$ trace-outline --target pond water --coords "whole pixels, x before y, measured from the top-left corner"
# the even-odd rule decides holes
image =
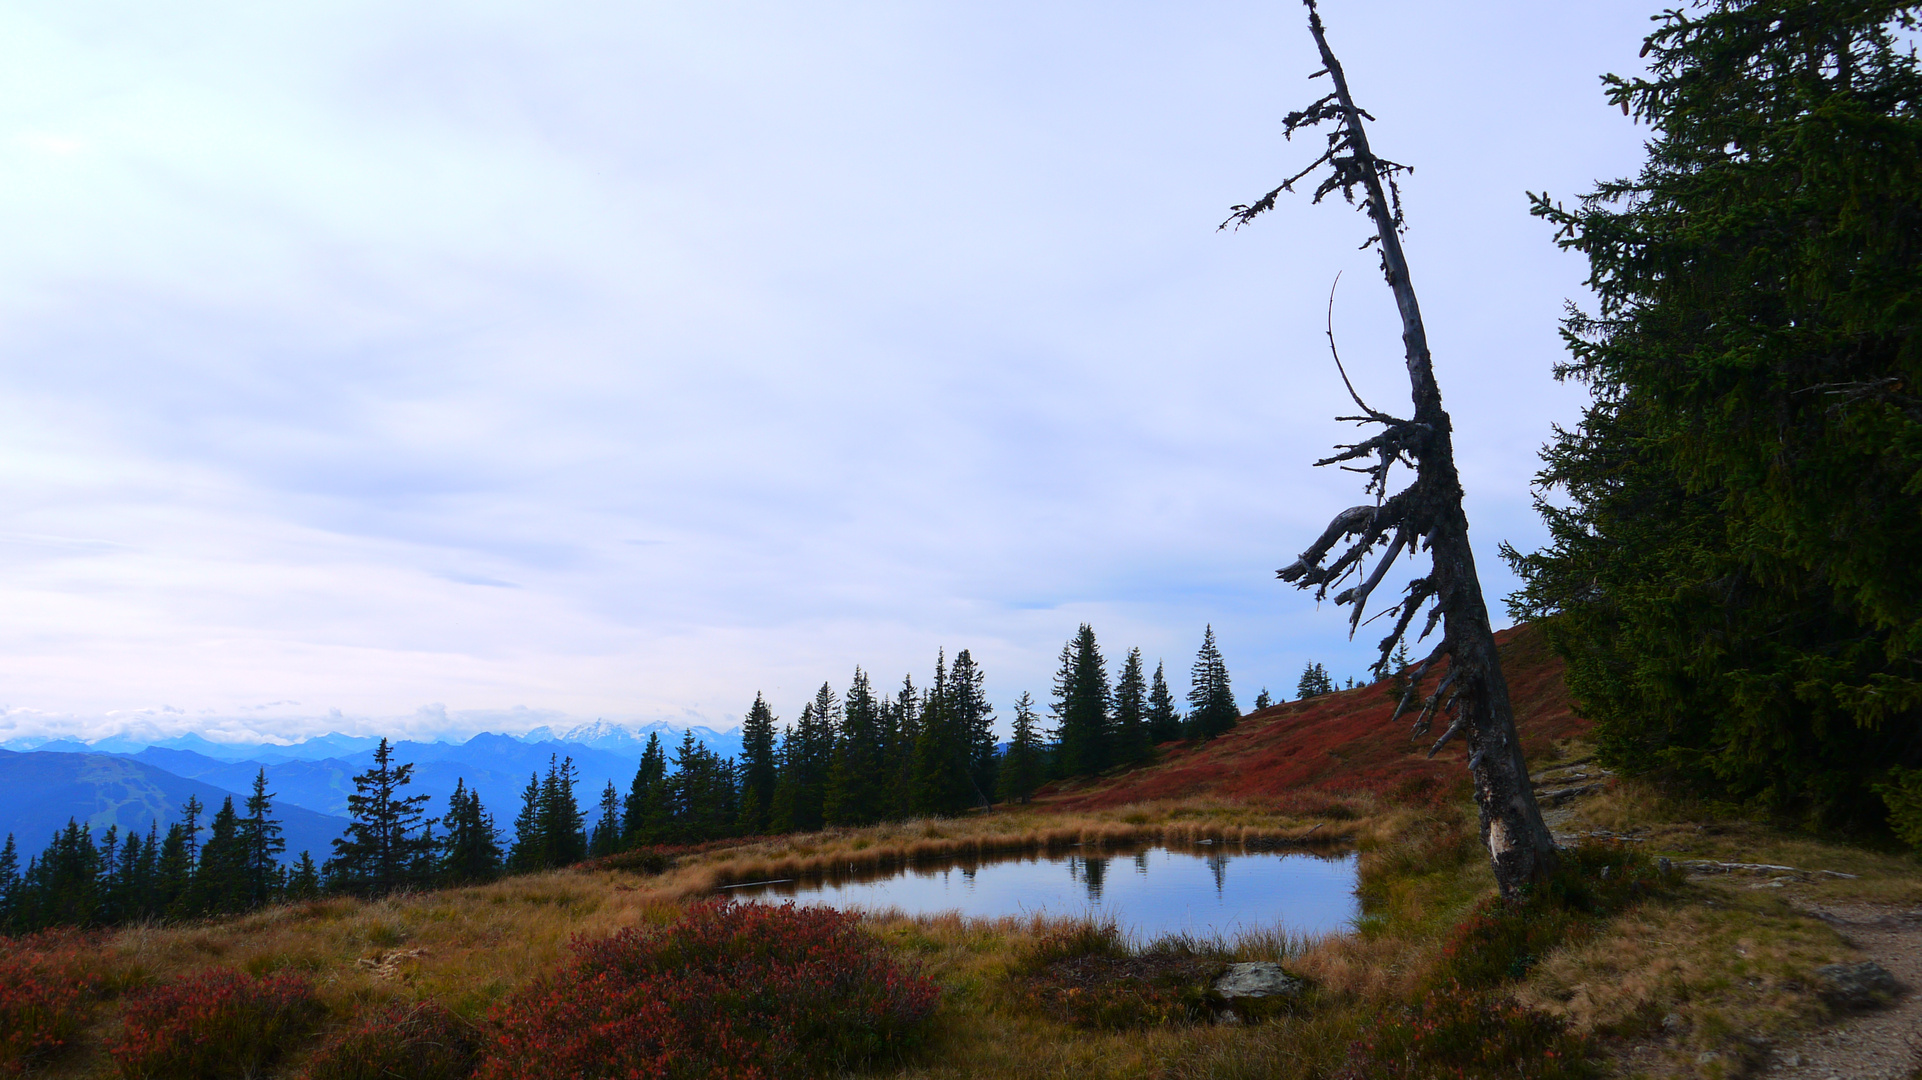
[[[1277,853],[1222,845],[1187,848],[1154,847],[1089,849],[907,868],[889,874],[751,884],[727,890],[738,898],[792,899],[801,904],[925,914],[954,911],[973,918],[1045,914],[1110,918],[1139,941],[1177,932],[1209,937],[1280,928],[1292,934],[1325,934],[1350,930],[1359,910],[1356,888],[1357,857],[1353,854]]]

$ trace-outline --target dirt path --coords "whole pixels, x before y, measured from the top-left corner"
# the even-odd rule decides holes
[[[1804,909],[1830,923],[1868,958],[1882,965],[1909,989],[1892,1007],[1855,1015],[1798,1042],[1776,1047],[1767,1064],[1756,1075],[1777,1080],[1909,1080],[1922,1064],[1922,911],[1867,905],[1808,906]]]

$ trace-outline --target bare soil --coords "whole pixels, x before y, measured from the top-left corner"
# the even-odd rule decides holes
[[[1809,905],[1804,909],[1834,926],[1851,944],[1892,973],[1908,990],[1889,1008],[1854,1014],[1795,1043],[1775,1047],[1757,1075],[1772,1080],[1909,1080],[1922,1068],[1922,941],[1922,909],[1864,905]]]

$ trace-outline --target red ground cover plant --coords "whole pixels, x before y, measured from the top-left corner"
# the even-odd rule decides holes
[[[1415,804],[1441,805],[1467,797],[1460,739],[1431,760],[1424,757],[1432,739],[1410,740],[1411,715],[1389,723],[1394,707],[1385,682],[1275,706],[1243,717],[1231,731],[1207,743],[1164,743],[1155,768],[1132,771],[1106,781],[1045,789],[1036,800],[1055,810],[1094,810],[1159,799],[1211,795],[1234,800],[1255,800],[1285,806],[1312,797],[1368,792]],[[1527,750],[1586,732],[1591,724],[1576,716],[1562,680],[1563,666],[1539,630],[1526,624],[1495,635],[1519,730]],[[1431,692],[1447,671],[1443,664],[1425,678],[1423,689]]]
[[[394,1001],[363,1011],[352,1024],[332,1034],[314,1054],[306,1069],[306,1080],[389,1080],[402,1076],[411,1080],[466,1080],[478,1066],[483,1038],[477,1026],[436,1003],[427,1001]]]
[[[253,1077],[313,1029],[323,1012],[306,978],[285,972],[258,978],[226,968],[212,968],[135,993],[126,1004],[123,1033],[108,1045],[108,1053],[127,1080],[203,1080],[208,1077]]]
[[[98,959],[95,936],[72,930],[54,930],[15,939],[0,938],[0,1075],[20,1075],[68,1047],[83,1026],[94,1001],[109,985]]]
[[[490,1018],[498,1029],[479,1075],[485,1080],[545,1080],[549,1078],[774,1078],[812,1076],[845,1069],[907,1046],[936,1004],[938,989],[929,981],[898,966],[882,943],[858,928],[856,916],[830,909],[716,901],[697,903],[676,923],[658,930],[627,929],[607,938],[575,941],[571,963],[499,1005]]]
[[[1560,1020],[1526,1008],[1500,995],[1453,986],[1430,991],[1419,1003],[1385,1016],[1374,1030],[1351,1046],[1347,1064],[1338,1080],[1426,1080],[1440,1076],[1468,1080],[1579,1080],[1596,1075],[1583,1041]]]

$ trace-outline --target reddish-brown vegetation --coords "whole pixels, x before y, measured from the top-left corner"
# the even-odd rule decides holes
[[[106,979],[99,968],[95,936],[72,930],[55,930],[17,939],[0,938],[0,1074],[19,1075],[65,1048],[78,1033],[93,1002],[105,986]]]
[[[932,1012],[939,992],[932,982],[899,968],[886,947],[858,926],[858,917],[829,909],[709,901],[692,905],[679,921],[661,930],[625,929],[604,939],[576,941],[573,962],[498,1006],[491,1017],[500,1030],[480,1075],[487,1080],[531,1080],[549,1077],[751,1078],[816,1075],[853,1065],[901,1047]]]
[[[307,978],[283,972],[258,978],[227,968],[212,968],[138,992],[126,1003],[123,1032],[107,1048],[123,1076],[137,1080],[196,1080],[205,1076],[255,1076],[314,1028],[323,1011]]]
[[[1384,682],[1302,701],[1283,703],[1243,717],[1233,730],[1207,743],[1165,743],[1155,765],[1088,783],[1055,785],[1036,799],[1048,810],[1092,810],[1157,800],[1211,796],[1226,800],[1298,805],[1308,814],[1335,795],[1367,793],[1409,802],[1437,804],[1460,796],[1467,777],[1458,741],[1431,760],[1425,756],[1430,740],[1410,740],[1407,717],[1390,724],[1394,706]],[[1562,681],[1562,665],[1539,630],[1524,625],[1496,635],[1523,745],[1531,757],[1553,741],[1586,732],[1588,723],[1576,716]],[[1428,688],[1446,673],[1440,666],[1426,684]]]

